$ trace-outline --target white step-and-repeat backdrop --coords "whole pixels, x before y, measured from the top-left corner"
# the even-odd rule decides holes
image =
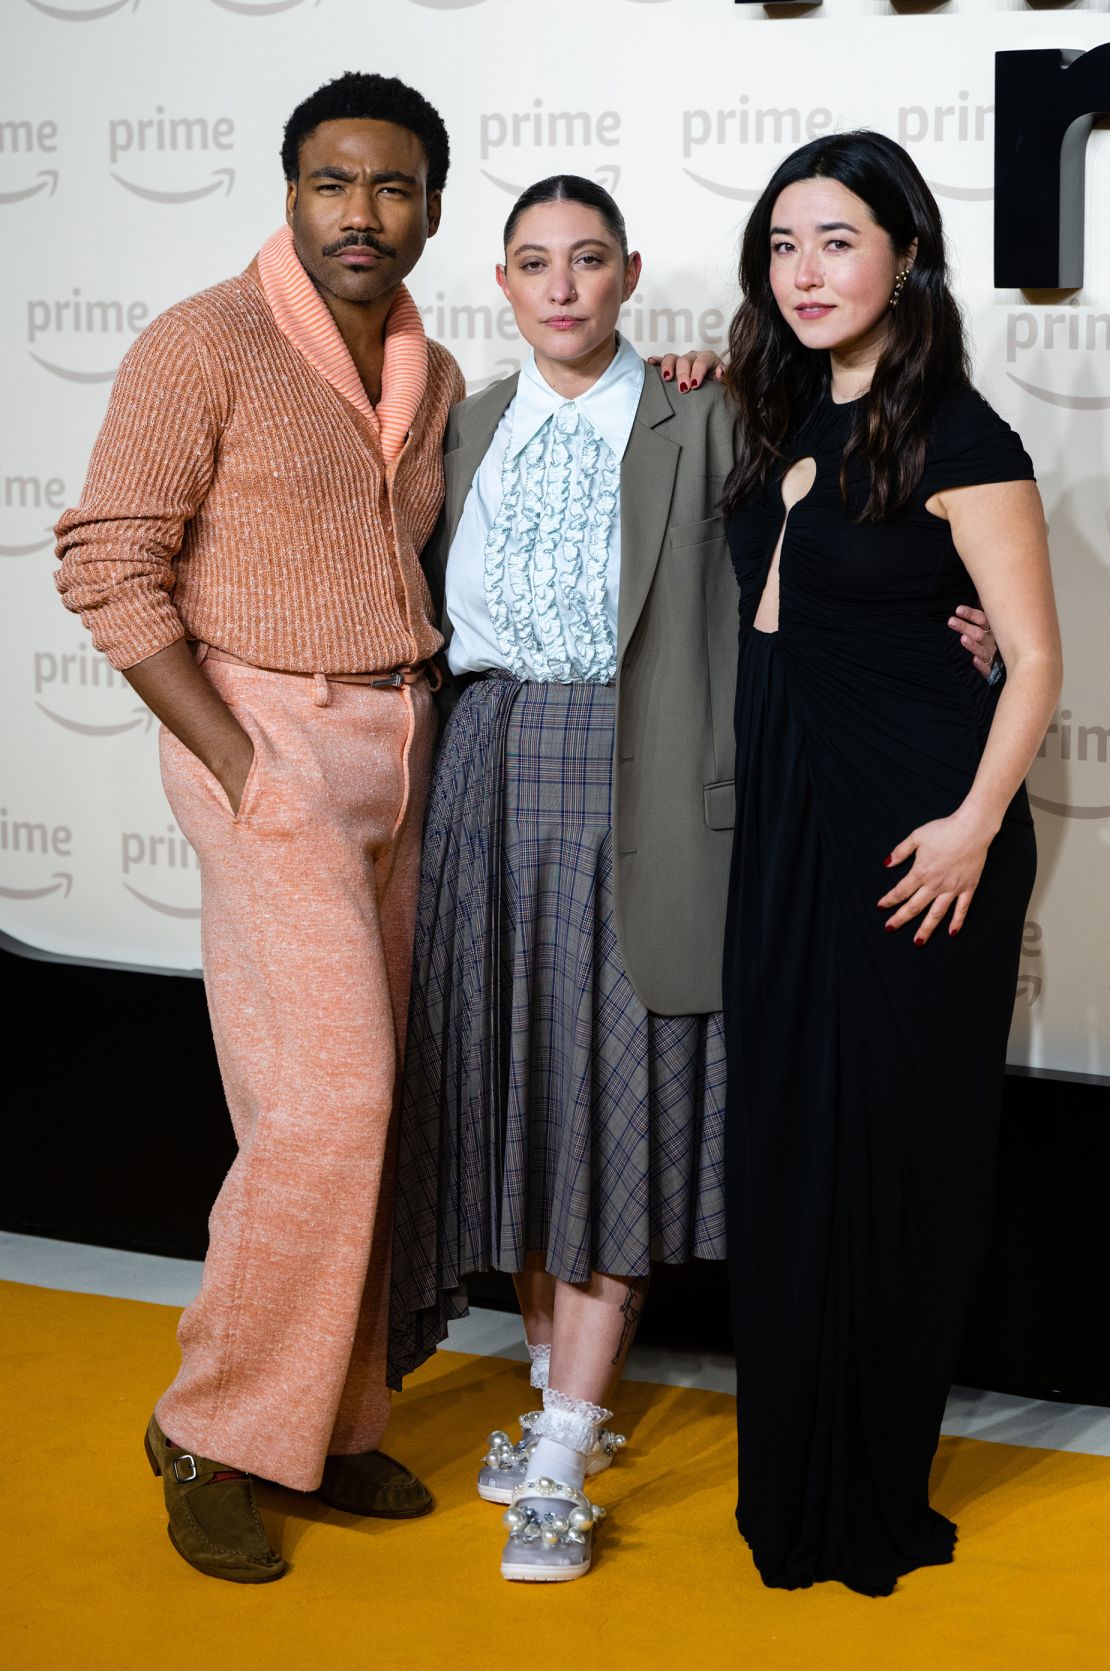
[[[0,78],[0,357],[0,586],[5,743],[0,788],[0,932],[49,953],[187,971],[199,964],[196,864],[160,793],[152,719],[54,593],[51,524],[76,499],[119,358],[145,324],[168,305],[243,268],[281,218],[280,129],[292,106],[324,80],[351,67],[397,74],[419,86],[446,117],[454,148],[443,225],[410,283],[431,332],[454,350],[472,387],[518,366],[520,345],[492,275],[504,216],[518,190],[557,169],[595,175],[619,198],[646,270],[623,327],[644,352],[693,343],[722,345],[734,300],[737,241],[747,208],[781,156],[805,139],[839,128],[874,125],[907,144],[940,198],[972,333],[980,388],[1023,435],[1047,503],[1068,658],[1062,705],[1032,774],[1042,864],[1027,933],[1011,1055],[1015,1063],[1110,1073],[1110,696],[1106,678],[1110,520],[1110,132],[1096,131],[1088,148],[1086,279],[1077,294],[1009,294],[992,289],[993,53],[1036,46],[1087,50],[1110,40],[1110,0],[1056,5],[1008,0],[827,0],[820,6],[733,4],[731,0],[567,0],[553,11],[529,0],[4,0]]]

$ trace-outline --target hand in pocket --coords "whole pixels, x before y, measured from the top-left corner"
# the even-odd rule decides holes
[[[241,730],[241,741],[229,758],[222,763],[220,769],[213,772],[224,791],[233,815],[238,816],[248,778],[254,762],[255,747],[246,730]]]

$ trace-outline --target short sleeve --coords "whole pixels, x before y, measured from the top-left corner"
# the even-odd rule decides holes
[[[925,468],[917,496],[923,501],[943,490],[992,483],[1036,479],[1032,462],[1017,434],[975,389],[968,389],[949,396],[937,410],[926,450]]]

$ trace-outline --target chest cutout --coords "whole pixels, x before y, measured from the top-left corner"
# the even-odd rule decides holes
[[[778,631],[779,603],[779,571],[782,546],[790,513],[794,506],[808,495],[813,486],[816,474],[816,462],[813,456],[794,461],[782,479],[781,490],[784,514],[764,588],[753,624],[756,631],[772,634]]]

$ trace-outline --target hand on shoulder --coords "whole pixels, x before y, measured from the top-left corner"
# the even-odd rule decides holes
[[[725,374],[725,363],[716,352],[709,348],[696,351],[685,351],[680,354],[669,353],[662,356],[648,356],[648,363],[658,367],[663,381],[677,383],[679,392],[685,394],[701,387],[708,382],[723,382]]]

